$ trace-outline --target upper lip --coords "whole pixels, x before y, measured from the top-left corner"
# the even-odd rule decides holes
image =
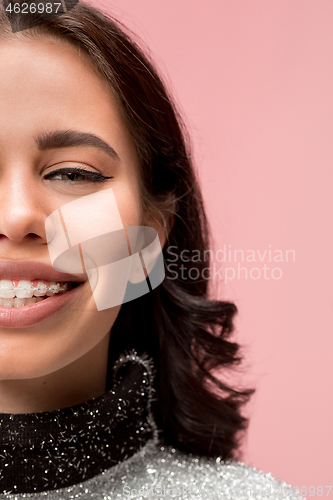
[[[65,281],[79,282],[83,282],[87,279],[85,274],[70,274],[58,272],[49,265],[41,262],[23,261],[0,261],[0,279],[32,280],[37,279],[48,281],[67,282]]]

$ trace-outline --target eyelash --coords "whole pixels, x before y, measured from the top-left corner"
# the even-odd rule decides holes
[[[44,176],[44,179],[49,179],[53,176],[61,174],[75,174],[82,175],[87,179],[88,179],[93,182],[98,183],[104,182],[108,179],[114,178],[112,176],[108,177],[101,174],[97,172],[93,172],[83,169],[79,167],[74,167],[76,168],[70,168],[58,169],[53,171],[49,173]],[[68,180],[64,182],[83,182],[82,180],[80,181]]]

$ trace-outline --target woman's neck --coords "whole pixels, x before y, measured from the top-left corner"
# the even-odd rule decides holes
[[[50,411],[67,407],[82,403],[105,393],[108,359],[108,352],[109,336],[106,336],[99,344],[79,359],[57,371],[38,378],[0,380],[0,413],[23,414]]]

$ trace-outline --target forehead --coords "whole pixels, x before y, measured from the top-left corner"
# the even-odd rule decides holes
[[[55,129],[79,129],[87,132],[92,130],[96,135],[111,134],[116,142],[133,153],[135,149],[118,102],[111,88],[92,66],[87,55],[75,47],[65,42],[47,38],[29,38],[20,36],[0,41],[0,128],[9,140],[14,132],[25,137],[40,132],[42,128]]]
[[[45,39],[41,40],[19,38],[0,42],[0,65],[1,69],[0,78],[2,93],[7,99],[0,99],[3,106],[7,100],[15,108],[14,103],[17,98],[21,106],[30,107],[37,111],[45,106],[46,100],[50,106],[59,106],[66,105],[77,111],[79,101],[83,111],[88,111],[91,106],[98,107],[102,102],[115,117],[118,111],[115,98],[112,96],[112,92],[107,90],[105,83],[97,74],[87,60],[86,55],[78,54],[76,49],[63,42]],[[85,99],[84,106],[82,100]]]

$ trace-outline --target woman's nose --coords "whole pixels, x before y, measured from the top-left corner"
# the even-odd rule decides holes
[[[43,198],[41,191],[32,175],[24,175],[17,170],[14,174],[0,175],[0,233],[2,237],[4,236],[13,243],[19,243],[29,239],[38,237],[45,241],[45,221],[46,217],[42,208]]]

